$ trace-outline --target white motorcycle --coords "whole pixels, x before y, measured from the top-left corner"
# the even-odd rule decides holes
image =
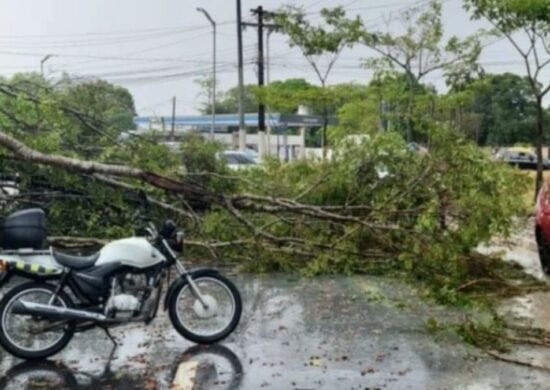
[[[0,301],[0,344],[11,354],[24,359],[42,359],[54,355],[67,345],[75,332],[84,331],[97,327],[103,328],[111,339],[108,328],[135,322],[149,323],[156,317],[162,296],[164,281],[169,278],[171,268],[175,266],[178,276],[168,288],[164,300],[164,306],[175,329],[184,337],[196,343],[209,344],[222,340],[234,331],[240,320],[242,309],[241,297],[235,285],[216,270],[209,268],[187,270],[177,258],[176,252],[183,251],[183,236],[172,221],[165,221],[159,231],[149,220],[140,235],[111,242],[94,255],[86,257],[68,255],[51,249],[41,250],[45,235],[45,215],[41,209],[30,209],[15,213],[4,219],[0,234],[0,285],[5,284],[13,274],[32,280],[9,289]],[[146,195],[141,198],[146,202]]]

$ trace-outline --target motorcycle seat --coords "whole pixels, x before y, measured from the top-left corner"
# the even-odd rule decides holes
[[[93,266],[96,262],[100,255],[100,251],[90,256],[76,256],[67,254],[60,252],[54,251],[53,254],[54,259],[60,264],[69,268],[76,270],[81,270],[89,268]]]

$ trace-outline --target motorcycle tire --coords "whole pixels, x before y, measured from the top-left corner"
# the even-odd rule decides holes
[[[32,360],[39,359],[44,359],[53,355],[59,352],[69,343],[73,336],[75,328],[74,321],[68,321],[63,329],[63,334],[52,344],[42,349],[33,349],[24,348],[13,341],[7,326],[7,317],[10,313],[6,313],[14,299],[27,293],[33,291],[45,292],[54,294],[57,288],[51,284],[36,282],[31,282],[19,285],[11,289],[4,295],[0,301],[0,344],[11,354],[22,359]],[[69,296],[60,290],[57,297],[57,302],[68,308],[73,308],[74,306]]]
[[[231,299],[232,305],[232,311],[224,326],[212,333],[204,334],[198,332],[190,328],[186,323],[187,318],[178,309],[178,304],[183,293],[192,292],[187,280],[182,279],[171,296],[168,305],[169,317],[176,330],[185,338],[191,341],[201,344],[211,344],[222,340],[231,334],[235,329],[239,323],[242,312],[242,303],[240,293],[231,281],[219,274],[211,274],[194,277],[193,281],[199,286],[199,290],[203,289],[207,282],[220,287],[226,292]],[[195,299],[195,307],[199,304],[197,299]]]

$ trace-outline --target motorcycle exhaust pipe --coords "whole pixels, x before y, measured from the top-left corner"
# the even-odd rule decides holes
[[[71,309],[67,308],[18,300],[13,305],[13,313],[21,315],[38,315],[51,318],[69,319],[102,322],[106,320],[106,316],[102,314],[87,311]]]

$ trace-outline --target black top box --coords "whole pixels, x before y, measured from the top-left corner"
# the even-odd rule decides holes
[[[46,236],[46,220],[44,211],[40,209],[35,208],[18,211],[10,215],[3,220],[0,226],[0,247],[4,249],[42,249]]]

